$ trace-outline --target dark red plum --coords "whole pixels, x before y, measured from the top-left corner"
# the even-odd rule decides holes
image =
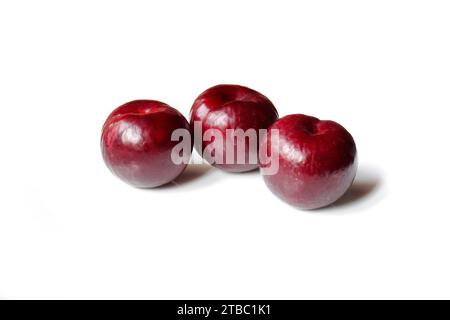
[[[257,141],[253,149],[248,139],[243,139],[227,140],[226,133],[226,129],[241,129],[245,132],[249,129],[254,129],[257,134],[260,129],[267,129],[272,123],[278,119],[278,112],[272,103],[267,97],[252,89],[243,86],[235,85],[221,84],[210,88],[203,92],[195,101],[191,109],[190,118],[192,128],[195,122],[200,123],[202,135],[209,129],[214,129],[218,131],[225,143],[220,144],[214,139],[207,141],[200,139],[196,136],[195,147],[200,154],[204,155],[205,148],[209,147],[221,153],[222,162],[209,163],[215,166],[226,171],[233,172],[241,172],[250,171],[258,168],[258,161],[252,161],[257,155],[259,142]],[[226,144],[227,142],[234,152],[228,156],[232,163],[226,161],[227,157],[227,151]],[[242,156],[245,161],[239,162],[238,157],[239,150],[245,150]],[[242,142],[243,149],[238,149],[237,145],[238,141]]]
[[[277,173],[263,176],[265,183],[274,194],[286,202],[294,206],[305,209],[314,209],[330,205],[341,197],[350,187],[355,177],[357,169],[357,149],[352,135],[341,125],[332,121],[322,121],[316,118],[300,114],[292,114],[284,117],[275,122],[269,129],[268,134],[260,146],[272,151],[270,158],[279,157],[279,169]],[[279,139],[275,139],[274,130],[278,130]],[[265,167],[268,163],[262,163],[261,168]]]
[[[180,129],[190,130],[189,123],[180,112],[166,104],[155,100],[137,100],[126,103],[114,110],[108,117],[103,126],[101,138],[101,148],[104,161],[110,170],[122,180],[136,187],[151,188],[163,185],[173,180],[182,173],[187,163],[175,164],[171,158],[172,149],[180,142],[171,140],[173,130]]]

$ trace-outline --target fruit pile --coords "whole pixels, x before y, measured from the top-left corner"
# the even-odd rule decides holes
[[[231,172],[244,172],[260,168],[265,183],[274,194],[291,205],[305,209],[314,209],[326,206],[338,200],[350,187],[355,177],[357,168],[357,153],[355,143],[351,135],[344,127],[333,121],[323,121],[313,117],[301,114],[288,115],[279,119],[277,110],[268,98],[255,90],[240,85],[217,85],[205,91],[193,102],[189,123],[180,112],[166,104],[155,100],[138,100],[129,102],[115,109],[106,120],[103,126],[101,138],[102,155],[108,168],[119,178],[136,187],[151,188],[163,185],[176,179],[188,165],[193,147],[210,164],[220,169]]]

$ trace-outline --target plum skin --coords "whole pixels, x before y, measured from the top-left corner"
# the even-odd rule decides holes
[[[124,104],[117,108],[109,115],[102,128],[101,141],[101,148],[103,159],[110,171],[122,180],[136,187],[143,188],[154,188],[169,183],[181,174],[186,167],[187,163],[176,164],[172,161],[171,156],[172,148],[180,142],[171,140],[172,132],[177,129],[185,129],[190,131],[190,125],[184,116],[177,110],[162,102],[154,100],[135,100]]]
[[[220,131],[224,142],[226,139],[226,129],[241,129],[245,131],[251,129],[258,131],[260,129],[267,129],[272,123],[278,119],[278,113],[272,102],[264,95],[254,90],[244,86],[228,84],[220,84],[207,89],[196,98],[191,109],[190,116],[191,128],[196,121],[201,122],[202,133],[204,133],[209,129],[215,129]],[[245,140],[245,163],[237,163],[237,148],[234,144],[234,163],[209,163],[216,167],[229,172],[244,172],[254,170],[259,167],[259,163],[253,163],[249,160],[251,151],[256,154],[259,150],[250,150],[249,145]],[[206,147],[210,144],[214,145],[214,141],[209,141],[199,140],[196,136],[195,148],[201,156]],[[227,156],[224,144],[223,153],[223,160]],[[255,145],[259,146],[259,140]]]
[[[355,177],[357,169],[357,149],[352,135],[341,125],[332,121],[325,121],[301,114],[293,114],[281,118],[270,127],[267,135],[260,144],[275,151],[269,157],[279,157],[279,171],[272,175],[264,175],[263,179],[270,190],[282,200],[293,206],[304,209],[315,209],[327,206],[339,199],[350,187]],[[271,132],[278,129],[279,137],[278,141],[272,138]],[[269,164],[261,164],[262,169]]]

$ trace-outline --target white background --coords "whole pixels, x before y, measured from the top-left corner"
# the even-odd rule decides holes
[[[448,112],[450,105],[450,2],[444,1],[52,1],[0,1],[0,140],[0,298],[277,298],[450,298],[450,240]],[[294,209],[270,194],[258,173],[228,174],[206,167],[190,167],[175,185],[153,190],[137,190],[123,183],[108,172],[101,158],[99,145],[101,125],[111,110],[126,101],[140,98],[159,99],[179,109],[186,116],[195,97],[208,87],[221,83],[235,83],[249,86],[269,96],[281,114],[303,113],[340,122],[354,135],[359,151],[360,167],[353,189],[334,207],[311,212]]]

